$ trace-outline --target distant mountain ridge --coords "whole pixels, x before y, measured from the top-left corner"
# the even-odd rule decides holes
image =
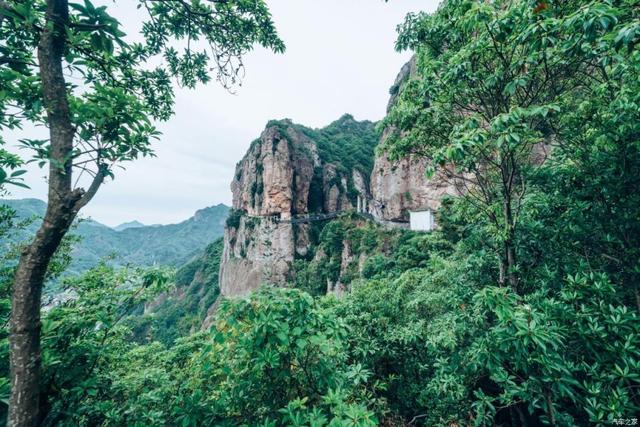
[[[121,231],[130,228],[136,228],[143,227],[146,225],[136,220],[132,221],[123,223],[111,228],[117,231]]]
[[[70,232],[82,238],[74,246],[72,254],[73,260],[69,270],[73,272],[81,272],[95,265],[101,260],[109,257],[109,262],[115,265],[131,265],[142,266],[157,265],[180,266],[202,251],[205,247],[223,234],[225,222],[230,208],[223,203],[198,210],[193,216],[179,223],[163,225],[145,225],[137,221],[132,221],[112,228],[91,219],[81,219]],[[7,205],[15,210],[19,219],[27,219],[32,217],[42,218],[46,209],[46,203],[37,199],[0,200],[0,204]],[[37,219],[23,229],[13,234],[8,241],[0,241],[0,246],[27,240],[35,233],[41,221]]]

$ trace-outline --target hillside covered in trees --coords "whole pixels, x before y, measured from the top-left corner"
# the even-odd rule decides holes
[[[229,208],[222,204],[199,210],[191,217],[179,223],[166,225],[145,225],[135,221],[112,228],[91,219],[81,219],[71,233],[77,238],[70,255],[72,259],[66,271],[77,274],[97,265],[101,261],[108,258],[110,263],[117,266],[129,265],[136,266],[150,266],[155,265],[180,266],[201,252],[209,243],[222,235]],[[21,243],[30,239],[37,229],[38,222],[45,215],[46,203],[36,199],[23,199],[19,200],[0,200],[1,204],[16,212],[14,217],[15,223],[22,223],[25,227],[16,227],[0,240],[0,244],[7,248],[12,243]]]
[[[42,313],[36,357],[42,364],[35,381],[24,385],[16,371],[20,340],[24,309],[16,284],[27,282],[31,257],[49,242],[45,223],[16,268],[15,258],[4,261],[0,271],[2,331],[0,394],[16,408],[23,404],[16,387],[35,393],[37,414],[30,418],[3,404],[14,425],[152,426],[249,425],[278,426],[572,426],[637,424],[640,404],[640,6],[637,1],[444,0],[435,13],[410,14],[398,28],[397,49],[413,51],[415,57],[392,89],[390,108],[375,137],[372,124],[345,116],[324,129],[311,129],[285,121],[272,121],[235,170],[233,210],[227,221],[224,241],[218,239],[176,272],[163,268],[123,269],[106,263],[60,282],[76,296]],[[212,43],[238,43],[239,52],[255,43],[282,50],[263,2],[190,2],[174,16],[171,2],[159,2],[148,28],[166,36],[147,40],[147,48],[163,50],[163,40],[192,30],[182,20],[191,16]],[[367,188],[382,163],[406,168],[423,167],[427,181],[437,180],[451,186],[438,194],[435,228],[425,233],[389,223]],[[310,193],[302,175],[314,180],[314,154],[351,188],[355,171],[368,178],[357,193],[346,195],[344,207],[312,207],[291,188]],[[225,293],[235,282],[229,275],[222,290],[217,273],[221,263],[234,263],[237,278],[243,265],[258,259],[267,270],[278,245],[290,249],[285,271],[275,280]],[[206,79],[206,57],[179,57],[167,50],[168,68],[188,85]],[[62,235],[40,278],[59,277],[72,260],[71,244]],[[217,12],[240,32],[221,35],[207,26],[208,13]],[[1,185],[20,183],[19,163],[5,156]],[[0,216],[0,235],[13,230],[16,219],[9,212]],[[48,212],[45,222],[68,220],[63,199],[60,218]],[[142,90],[151,112],[162,102]],[[235,13],[259,17],[238,27]],[[322,195],[340,182],[323,179]],[[372,201],[374,215],[362,209],[363,199]],[[290,166],[266,170],[266,160]],[[331,215],[308,221],[320,211]],[[402,203],[414,203],[402,190]],[[234,38],[245,30],[250,40]],[[290,240],[279,238],[286,228]]]

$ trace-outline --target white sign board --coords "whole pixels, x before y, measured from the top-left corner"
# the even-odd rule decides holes
[[[433,212],[429,210],[409,212],[410,216],[410,229],[417,231],[432,231],[435,227],[435,218]]]

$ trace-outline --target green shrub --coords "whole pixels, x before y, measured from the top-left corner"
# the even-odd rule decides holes
[[[245,215],[245,212],[241,210],[237,209],[231,209],[228,216],[226,220],[226,227],[232,229],[236,229],[239,227],[241,218]]]

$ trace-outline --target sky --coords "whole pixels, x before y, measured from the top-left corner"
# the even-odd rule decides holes
[[[287,46],[284,55],[258,48],[244,56],[246,73],[241,86],[230,93],[214,82],[194,90],[176,89],[175,115],[167,122],[157,125],[163,136],[153,147],[157,156],[125,164],[126,170],[116,170],[116,179],[107,182],[83,211],[84,215],[111,226],[135,219],[145,224],[174,223],[186,219],[199,209],[220,203],[231,204],[230,184],[234,175],[235,165],[243,156],[251,141],[257,138],[269,120],[287,118],[310,127],[324,127],[347,112],[357,119],[377,121],[383,118],[389,95],[388,91],[401,67],[410,57],[410,52],[395,52],[396,27],[408,12],[435,11],[438,0],[335,0],[266,0],[279,34]],[[31,165],[25,178],[30,190],[13,189],[12,198],[34,197],[46,200],[46,171]],[[120,21],[128,34],[134,34],[140,27],[133,0],[119,0],[112,12]],[[21,134],[8,136],[7,141],[41,136],[45,130],[26,127]],[[115,4],[109,1],[109,11]]]

